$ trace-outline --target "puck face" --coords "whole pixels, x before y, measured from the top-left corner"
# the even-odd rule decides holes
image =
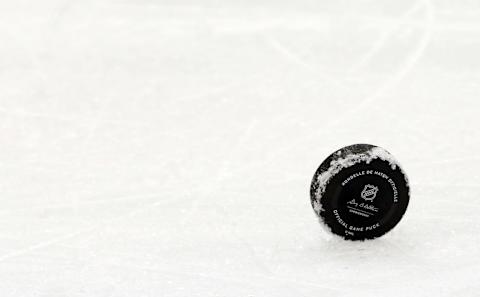
[[[409,190],[407,178],[396,160],[384,149],[370,145],[359,144],[343,148],[333,154],[322,163],[313,178],[311,189],[311,198],[312,206],[322,222],[335,234],[350,240],[361,240],[377,238],[385,234],[398,224],[407,208],[409,200]]]

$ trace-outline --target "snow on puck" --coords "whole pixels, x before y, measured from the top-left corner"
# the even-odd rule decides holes
[[[322,223],[326,225],[333,233],[349,240],[361,240],[377,238],[385,234],[398,224],[406,210],[408,205],[410,192],[407,178],[399,164],[391,154],[382,148],[367,144],[355,144],[341,149],[332,154],[320,165],[313,178],[310,191],[312,207]]]

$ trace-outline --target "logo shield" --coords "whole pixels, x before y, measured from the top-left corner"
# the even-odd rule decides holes
[[[366,184],[361,194],[361,198],[369,202],[371,202],[375,199],[377,194],[379,190],[378,187],[368,184]]]

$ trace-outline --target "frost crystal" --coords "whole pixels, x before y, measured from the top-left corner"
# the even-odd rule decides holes
[[[330,167],[324,172],[317,177],[316,183],[318,186],[315,192],[316,199],[313,203],[314,208],[315,212],[319,213],[322,209],[321,205],[320,200],[325,191],[327,186],[332,178],[342,170],[349,167],[361,162],[364,162],[368,164],[375,159],[380,159],[389,162],[390,165],[393,171],[398,167],[401,171],[401,167],[394,157],[387,151],[379,147],[374,147],[368,151],[364,153],[357,154],[353,153],[349,154],[342,158],[335,159],[330,163]],[[408,186],[408,181],[405,174],[404,175]],[[340,155],[338,151],[336,155]]]

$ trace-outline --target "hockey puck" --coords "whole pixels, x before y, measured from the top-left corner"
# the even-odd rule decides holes
[[[410,193],[408,180],[399,164],[391,154],[382,148],[367,144],[357,144],[342,148],[331,155],[320,165],[313,178],[310,191],[312,207],[322,223],[326,225],[333,233],[349,240],[359,240],[372,239],[382,236],[395,227],[400,221],[408,206]]]

